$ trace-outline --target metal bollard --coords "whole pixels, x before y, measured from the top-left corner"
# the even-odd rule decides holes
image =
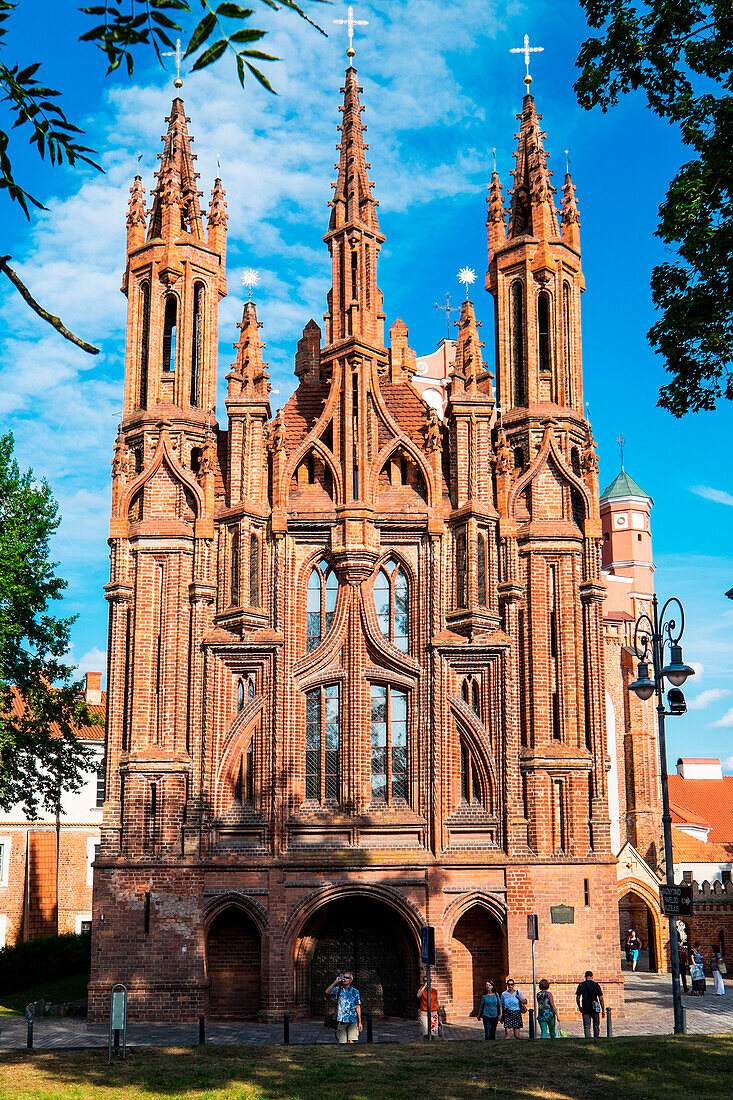
[[[613,1037],[612,1013],[612,1009],[607,1007],[606,1012],[606,1030],[608,1039]]]
[[[206,1040],[205,1035],[205,1016],[199,1016],[199,1045],[205,1045]]]
[[[371,1012],[366,1012],[367,1036],[366,1043],[373,1043],[373,1018]]]
[[[682,1034],[687,1034],[686,1006],[682,1005],[681,1007],[682,1017]]]
[[[283,1041],[284,1045],[290,1045],[290,1014],[285,1014],[283,1024],[284,1022],[284,1034]]]
[[[32,1051],[34,1040],[34,1022],[32,1017],[29,1017],[27,1021],[27,1049]]]
[[[535,1011],[532,1007],[528,1011],[528,1020],[529,1040],[536,1040],[535,1021]]]

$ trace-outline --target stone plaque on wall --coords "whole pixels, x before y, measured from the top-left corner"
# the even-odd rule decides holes
[[[574,907],[564,904],[555,906],[551,906],[550,910],[552,923],[563,924],[574,924]]]

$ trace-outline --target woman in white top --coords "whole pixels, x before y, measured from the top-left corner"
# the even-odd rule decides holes
[[[522,1016],[522,1006],[527,1004],[526,999],[516,987],[513,979],[507,978],[505,991],[500,995],[501,1011],[501,1018],[505,1031],[505,1038],[520,1038],[523,1025]]]

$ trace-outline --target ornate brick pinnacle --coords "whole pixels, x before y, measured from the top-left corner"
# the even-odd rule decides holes
[[[540,126],[541,116],[537,113],[533,96],[527,95],[524,100],[516,157],[510,216],[507,239],[528,235],[541,239],[559,236],[559,226],[552,196],[557,192],[551,182],[552,173],[547,166],[547,154],[544,149],[543,140],[546,136]]]
[[[133,185],[130,189],[130,196],[126,225],[128,229],[135,227],[144,227],[146,220],[145,197],[145,189],[143,188],[140,176],[136,174]]]
[[[251,300],[244,304],[242,321],[240,325],[240,337],[236,347],[237,354],[232,374],[228,376],[230,380],[230,396],[234,379],[241,380],[241,393],[247,397],[266,399],[270,392],[269,378],[262,357],[262,345],[259,335],[260,322],[258,322],[255,305]]]
[[[228,219],[227,204],[224,197],[226,192],[222,185],[221,179],[217,177],[214,182],[211,194],[211,202],[208,217],[208,225],[210,229],[213,226],[225,226]]]
[[[492,175],[487,198],[487,239],[489,255],[489,263],[494,252],[506,242],[506,216],[502,186],[497,172],[494,168]]]
[[[579,233],[580,221],[575,193],[576,189],[572,182],[571,176],[568,171],[565,176],[563,191],[562,218],[561,216],[563,241],[578,251],[580,246]]]
[[[473,303],[467,299],[462,303],[460,319],[457,323],[459,331],[456,348],[454,375],[463,381],[466,393],[474,397],[493,396],[489,388],[488,394],[483,384],[479,390],[479,383],[483,382],[485,369],[481,350],[485,344],[480,340],[478,330],[480,324],[476,319]]]
[[[163,235],[163,205],[180,205],[182,229],[201,240],[204,239],[203,225],[191,146],[192,138],[188,135],[186,115],[180,97],[173,101],[159,172],[157,174],[158,183],[153,192],[153,201],[148,236],[149,240]]]

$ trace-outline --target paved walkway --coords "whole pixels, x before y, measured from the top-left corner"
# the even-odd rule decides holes
[[[672,1033],[672,1015],[670,981],[669,975],[624,973],[626,988],[626,1016],[613,1021],[614,1035],[667,1034]],[[108,1043],[108,1026],[69,1018],[38,1018],[34,1024],[34,1048],[41,1050],[68,1048],[106,1048]],[[733,982],[722,998],[709,993],[705,998],[682,997],[687,1011],[687,1028],[689,1033],[714,1033],[733,1032]],[[213,1044],[282,1044],[283,1028],[281,1023],[272,1025],[247,1022],[206,1022],[206,1041]],[[131,1023],[128,1029],[128,1045],[134,1047],[176,1047],[194,1045],[198,1042],[198,1023],[171,1024]],[[420,1037],[418,1022],[391,1019],[374,1021],[374,1042],[418,1042]],[[292,1020],[290,1034],[291,1045],[334,1042],[333,1034],[316,1020]],[[0,1050],[25,1047],[27,1028],[25,1018],[3,1016],[0,1020]],[[444,1038],[448,1040],[483,1039],[483,1028],[477,1020],[467,1020],[446,1025]],[[561,1025],[570,1037],[582,1037],[582,1022],[576,1014],[571,1020],[562,1020]],[[366,1029],[361,1038],[366,1042]],[[601,1021],[604,1033],[606,1021]]]

